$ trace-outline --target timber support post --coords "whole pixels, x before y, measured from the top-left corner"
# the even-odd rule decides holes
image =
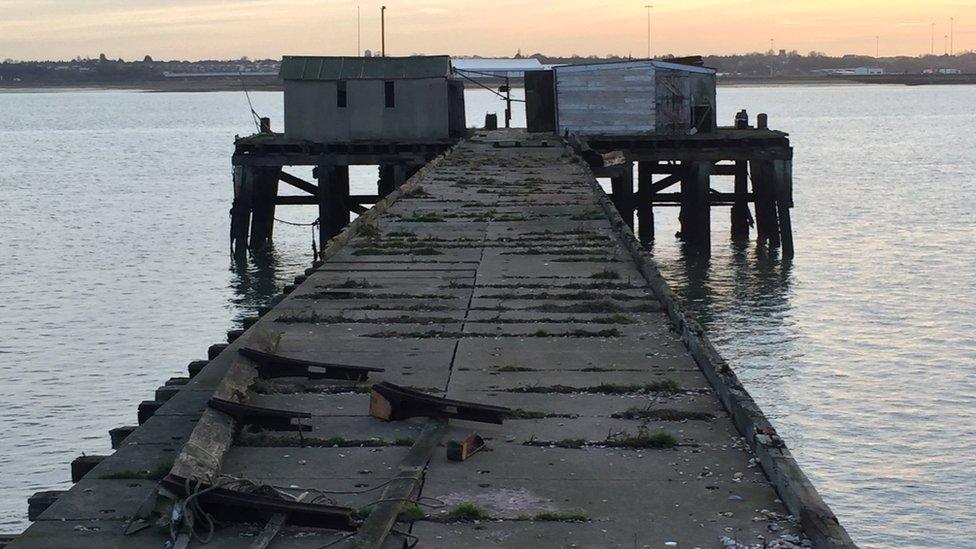
[[[349,221],[349,167],[344,165],[322,164],[317,167],[315,176],[318,180],[319,196],[319,223],[320,245],[323,249],[328,241],[339,233]]]
[[[755,204],[758,246],[764,246],[768,245],[770,249],[778,248],[780,244],[780,239],[776,206],[776,193],[773,161],[763,160],[759,161],[753,160],[751,164],[753,191],[755,198]]]
[[[681,183],[681,206],[679,216],[681,227],[681,237],[691,251],[706,256],[710,254],[710,212],[711,208],[710,197],[710,178],[713,163],[709,162],[696,161],[688,164],[685,176]]]
[[[611,199],[623,219],[632,230],[634,226],[634,192],[633,163],[628,161],[624,165],[620,174],[611,178],[611,184],[612,190]]]
[[[775,189],[775,196],[779,226],[779,231],[781,238],[784,258],[794,258],[794,250],[790,211],[793,206],[792,187],[792,160],[773,160],[772,167]]]
[[[233,173],[233,183],[234,197],[231,210],[231,225],[230,229],[231,247],[232,252],[235,256],[242,257],[246,256],[251,212],[253,184],[253,169],[248,167],[235,166]]]
[[[378,180],[378,197],[382,198],[388,195],[395,190],[396,186],[394,179],[393,165],[389,164],[381,164],[378,168],[379,179]]]
[[[737,160],[734,165],[734,201],[731,211],[731,236],[732,240],[748,240],[750,231],[751,217],[747,200],[748,188],[748,165],[747,161],[741,160]]]
[[[281,171],[280,167],[256,167],[249,170],[253,177],[251,204],[252,217],[250,225],[250,238],[248,246],[250,249],[257,250],[265,249],[273,238],[275,210],[279,177]]]
[[[653,242],[655,237],[654,226],[654,218],[652,198],[652,186],[653,166],[658,163],[654,162],[642,161],[638,163],[638,179],[637,204],[636,208],[638,221],[638,237],[641,243],[645,243]]]

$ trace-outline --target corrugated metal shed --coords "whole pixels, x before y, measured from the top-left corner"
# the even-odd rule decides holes
[[[558,133],[571,132],[583,135],[630,136],[657,134],[685,134],[689,132],[707,131],[714,126],[715,98],[715,70],[707,68],[652,60],[572,65],[555,67],[556,112]]]
[[[451,69],[450,56],[375,57],[328,57],[306,56],[285,56],[282,61],[279,77],[284,80],[324,81],[374,79],[383,80],[445,78],[449,77]]]

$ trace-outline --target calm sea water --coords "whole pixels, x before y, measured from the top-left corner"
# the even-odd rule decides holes
[[[798,256],[791,263],[727,243],[727,209],[713,212],[713,255],[707,263],[685,259],[671,236],[677,230],[676,211],[659,211],[655,253],[671,283],[708,327],[710,334],[789,443],[802,466],[857,541],[865,547],[972,547],[976,541],[976,282],[975,132],[974,88],[840,87],[721,88],[721,121],[740,108],[769,112],[772,126],[790,131],[796,149],[794,226]],[[18,531],[26,525],[26,498],[34,491],[68,487],[69,460],[82,453],[108,453],[108,428],[136,422],[136,406],[169,376],[184,375],[186,365],[309,264],[312,229],[278,224],[274,253],[239,265],[228,258],[231,136],[254,131],[241,93],[165,94],[102,91],[0,94],[0,403],[0,531]],[[485,91],[468,92],[469,124],[504,108]],[[255,109],[281,123],[281,94],[253,93]],[[353,169],[354,193],[374,190],[375,170]],[[310,222],[316,213],[306,207],[284,207],[277,216],[287,221]]]

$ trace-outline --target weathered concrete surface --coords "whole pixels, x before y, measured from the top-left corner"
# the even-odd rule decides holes
[[[659,547],[672,540],[684,547],[721,547],[729,543],[790,545],[783,536],[802,536],[686,347],[591,188],[592,173],[555,139],[548,146],[498,147],[492,142],[507,135],[500,132],[464,142],[383,215],[357,227],[359,233],[175,395],[110,458],[53,507],[13,547],[159,547],[166,534],[156,527],[122,539],[122,520],[132,515],[153,483],[139,478],[125,479],[128,470],[148,470],[183,443],[239,348],[258,336],[277,335],[277,353],[298,358],[386,368],[365,383],[278,379],[258,382],[244,399],[249,404],[311,412],[311,433],[262,432],[246,426],[222,460],[221,473],[293,491],[314,490],[338,504],[360,508],[378,500],[423,421],[385,423],[368,416],[370,383],[388,381],[451,397],[513,407],[518,415],[501,426],[452,421],[449,438],[460,439],[475,430],[488,441],[488,449],[461,463],[448,461],[443,447],[434,452],[421,493],[426,519],[396,527],[419,538],[419,547]],[[341,539],[336,532],[285,529],[272,547],[316,547]],[[213,547],[247,544],[261,527],[229,526],[217,530]],[[451,512],[468,503],[484,517],[464,522]],[[394,535],[387,546],[401,546],[404,538]]]

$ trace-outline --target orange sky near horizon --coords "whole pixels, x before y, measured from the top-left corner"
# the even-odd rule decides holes
[[[935,54],[944,53],[951,18],[955,18],[953,48],[956,53],[976,48],[976,3],[957,0],[814,0],[659,0],[637,1],[556,0],[475,2],[470,0],[387,0],[387,51],[389,55],[432,54],[510,56],[520,49],[526,55],[539,52],[551,55],[645,55],[647,49],[646,4],[651,2],[651,55],[729,54],[768,50],[772,43],[776,49],[874,55],[877,42],[881,56],[928,54],[932,48],[932,26],[935,22]],[[147,54],[157,59],[276,58],[286,54],[355,55],[357,51],[357,5],[361,12],[361,49],[380,49],[379,3],[338,0],[0,0],[0,57],[24,60],[61,59],[105,53],[111,58],[140,59]]]

